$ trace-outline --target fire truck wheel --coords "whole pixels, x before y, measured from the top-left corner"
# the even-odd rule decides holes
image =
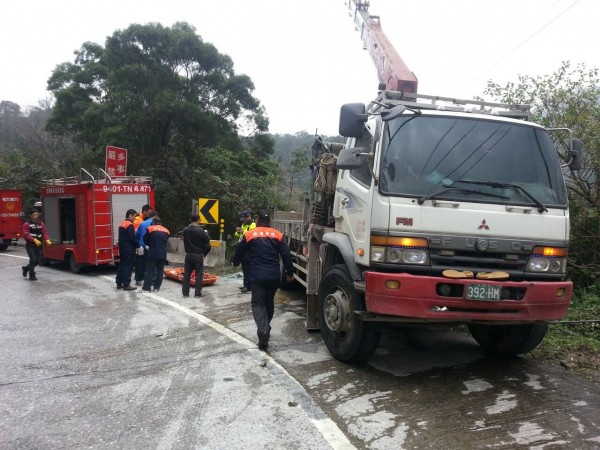
[[[353,311],[365,311],[364,297],[354,289],[352,279],[348,270],[344,265],[336,265],[327,270],[320,284],[319,291],[319,316],[320,328],[323,339],[330,352],[336,359],[346,362],[354,362],[364,360],[370,356],[375,349],[379,341],[380,331],[378,324],[364,321]]]
[[[5,241],[0,241],[0,251],[2,251],[6,250],[9,246],[10,240],[8,243]]]
[[[68,259],[69,267],[72,273],[77,274],[81,273],[82,267],[81,265],[77,263],[75,257],[73,253],[70,253]]]
[[[501,355],[512,356],[529,352],[538,346],[543,339],[547,331],[548,325],[545,323],[531,323],[533,324],[512,325],[496,326],[492,325],[470,324],[468,326],[470,332],[473,337],[486,353]]]

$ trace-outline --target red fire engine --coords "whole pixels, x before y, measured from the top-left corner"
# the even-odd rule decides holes
[[[0,189],[0,251],[6,250],[10,244],[21,236],[22,220],[22,193],[20,190],[6,189]]]
[[[44,262],[57,261],[67,262],[72,272],[79,273],[83,267],[109,264],[118,262],[118,226],[125,218],[127,209],[140,210],[143,205],[148,204],[154,207],[155,188],[150,177],[136,176],[111,177],[103,170],[99,168],[99,176],[95,178],[82,168],[79,176],[56,179],[44,180],[41,186],[41,196],[44,220],[52,245],[44,246],[43,253]]]

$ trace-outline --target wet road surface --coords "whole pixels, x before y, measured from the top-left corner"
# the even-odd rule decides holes
[[[396,449],[538,448],[600,449],[600,386],[555,368],[523,358],[500,359],[486,358],[467,333],[450,330],[385,328],[379,348],[366,364],[348,365],[331,358],[318,333],[304,331],[304,296],[300,291],[278,292],[269,353],[256,351],[256,333],[249,306],[250,296],[239,293],[240,279],[222,276],[213,287],[205,287],[203,299],[181,298],[181,285],[166,279],[159,293],[147,294],[114,290],[114,270],[96,270],[75,276],[60,266],[38,268],[38,283],[20,278],[20,266],[26,262],[24,248],[12,247],[0,254],[1,315],[0,324],[0,448],[351,448]]]

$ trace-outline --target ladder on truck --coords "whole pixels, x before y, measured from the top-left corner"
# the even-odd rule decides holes
[[[95,265],[110,263],[114,263],[113,238],[112,209],[112,196],[110,191],[97,191],[92,188],[92,226],[94,238],[93,254],[93,261]],[[92,175],[84,169],[80,169],[92,180],[92,184],[96,184],[96,181]],[[105,255],[108,253],[111,258],[99,258],[100,254]]]

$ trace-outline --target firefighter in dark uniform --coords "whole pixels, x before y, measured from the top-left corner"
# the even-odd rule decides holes
[[[189,297],[191,276],[193,271],[195,271],[195,297],[198,298],[202,297],[202,285],[203,277],[204,257],[210,252],[211,248],[210,238],[207,232],[200,224],[199,214],[195,214],[190,217],[190,225],[183,229],[182,236],[184,243],[185,254],[184,267],[184,273],[182,289],[182,294],[185,298]]]
[[[292,260],[289,247],[281,232],[270,227],[270,216],[262,209],[258,214],[257,225],[254,229],[247,231],[236,248],[233,260],[234,265],[238,266],[245,256],[250,256],[251,266],[250,272],[252,281],[251,304],[253,316],[257,326],[258,344],[259,349],[264,350],[268,347],[271,328],[270,324],[274,313],[274,296],[280,284],[281,277],[280,268],[280,257],[283,262],[289,283],[294,280]]]
[[[167,247],[170,234],[169,230],[163,226],[160,218],[156,215],[153,220],[153,224],[148,227],[143,239],[146,244],[147,253],[146,260],[146,273],[142,289],[138,292],[150,292],[153,285],[155,291],[159,291],[162,284],[164,273],[164,267],[167,256]]]
[[[133,209],[129,209],[126,213],[126,219],[119,225],[118,234],[119,256],[120,261],[117,271],[116,279],[117,289],[131,290],[135,290],[136,286],[131,286],[131,279],[136,251],[138,242],[136,238],[135,229],[133,222],[137,212]]]
[[[44,223],[39,219],[40,213],[35,209],[30,212],[30,220],[24,223],[22,227],[22,235],[26,242],[26,250],[29,257],[29,264],[26,266],[22,266],[22,271],[23,277],[26,277],[29,272],[29,280],[35,281],[37,279],[35,271],[35,267],[39,264],[42,256],[42,244],[45,242],[48,246],[52,244],[48,234]]]

